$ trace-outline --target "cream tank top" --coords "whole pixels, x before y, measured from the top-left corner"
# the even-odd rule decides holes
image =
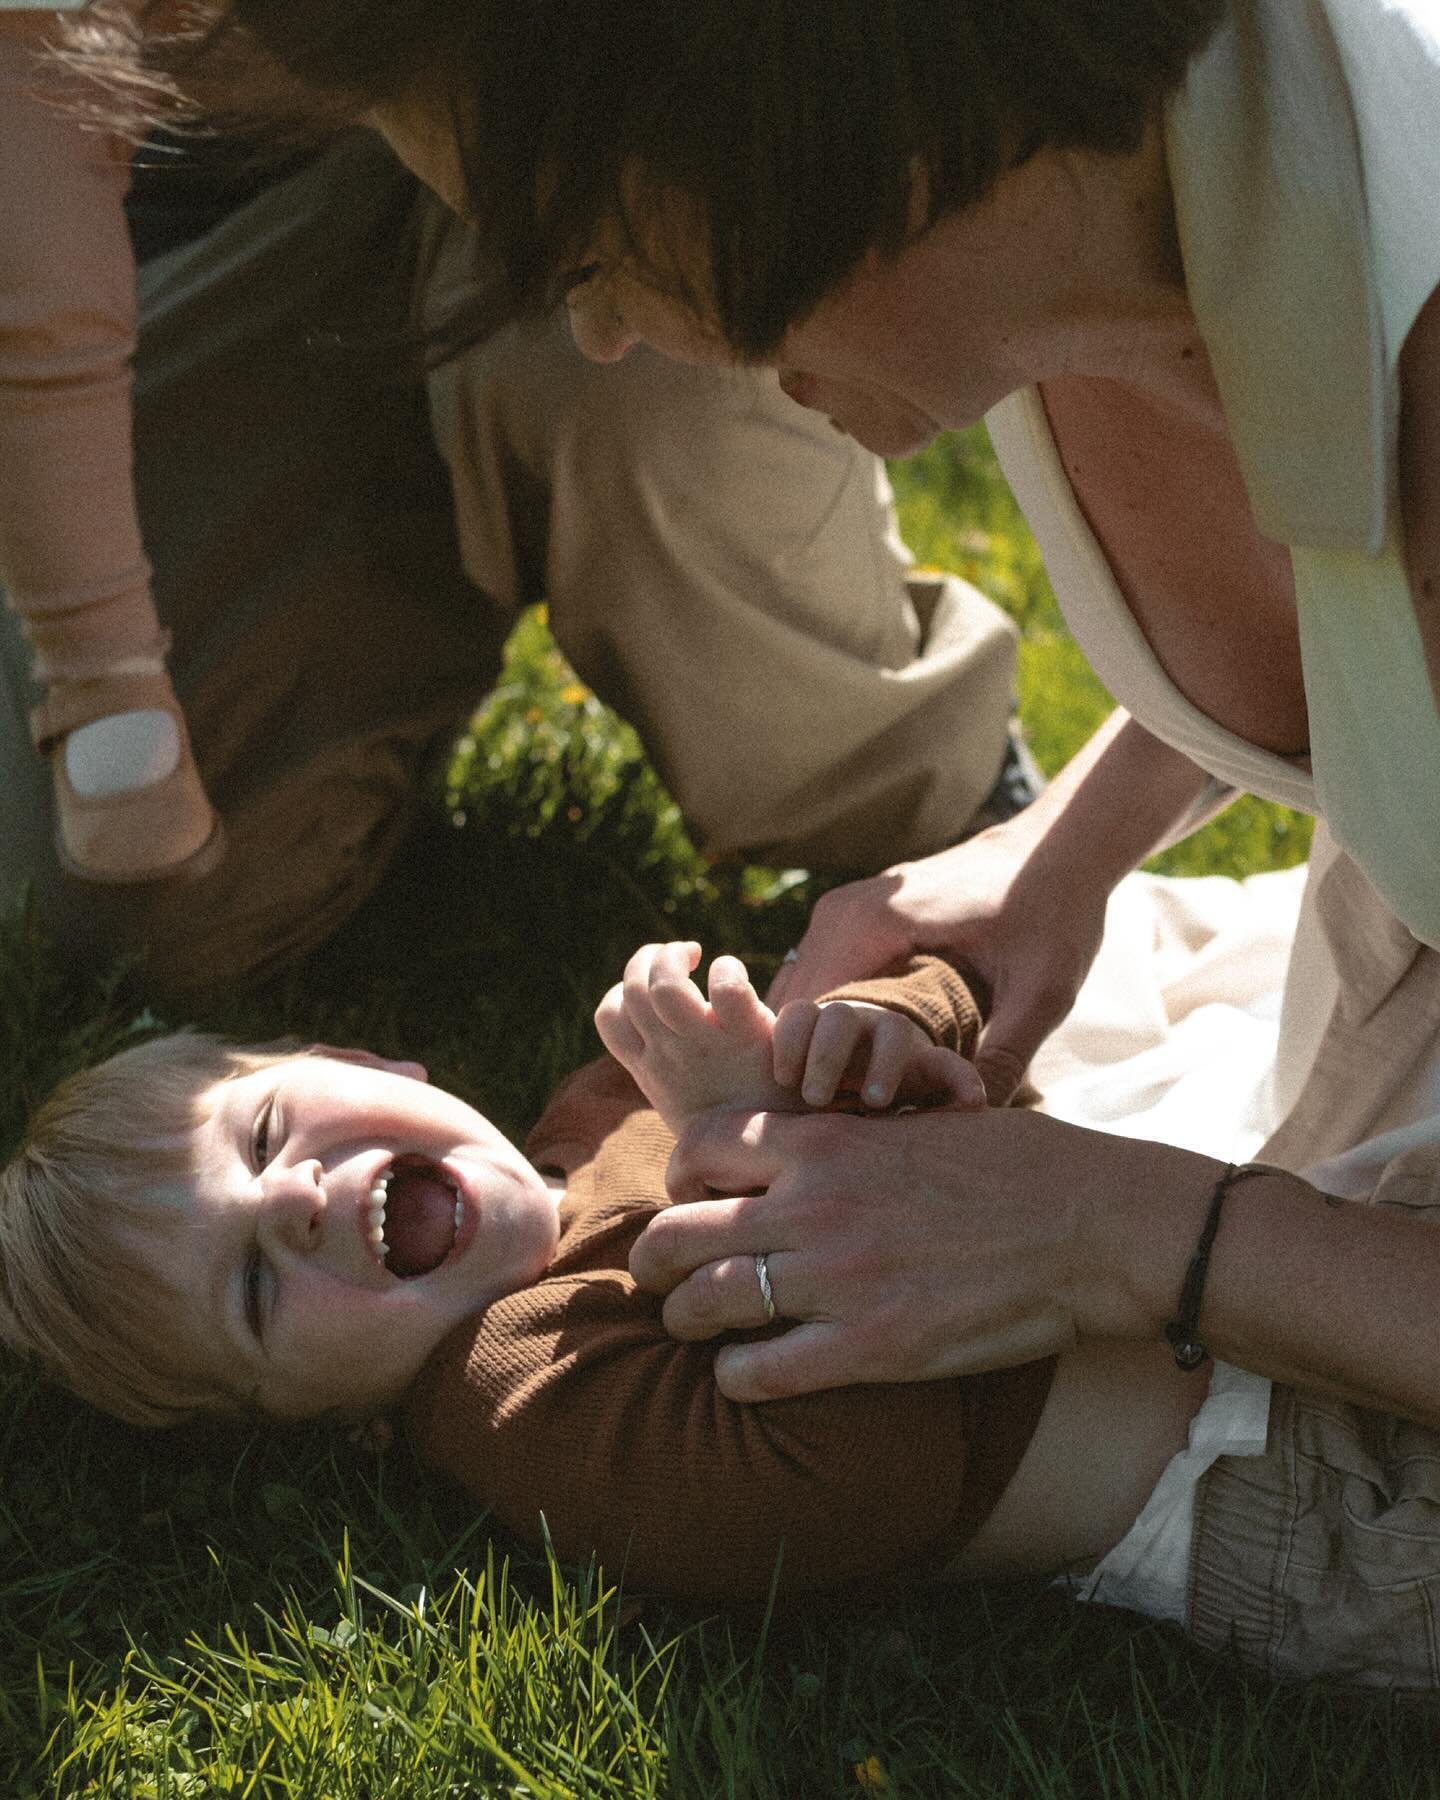
[[[1394,486],[1399,352],[1416,315],[1440,280],[1440,0],[1235,0],[1224,27],[1192,68],[1166,119],[1167,146],[1188,289],[1212,362],[1255,515],[1263,531],[1291,547],[1314,774],[1233,735],[1193,707],[1168,680],[1125,603],[1067,480],[1037,391],[1013,394],[986,417],[1000,462],[1039,543],[1067,623],[1108,689],[1148,729],[1229,785],[1319,815],[1413,935],[1440,949],[1440,728],[1408,587]]]

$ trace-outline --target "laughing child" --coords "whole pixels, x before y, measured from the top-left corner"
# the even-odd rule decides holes
[[[788,1588],[835,1586],[865,1577],[942,1574],[989,1512],[1017,1466],[1044,1404],[1053,1364],[913,1386],[852,1388],[749,1407],[725,1399],[712,1376],[715,1345],[676,1343],[626,1268],[630,1245],[665,1200],[665,1169],[677,1130],[710,1105],[798,1109],[854,1094],[865,1107],[984,1104],[971,1053],[980,1021],[965,982],[935,959],[773,1015],[733,957],[714,962],[707,999],[691,979],[700,947],[668,943],[639,950],[596,1014],[611,1056],[564,1082],[520,1152],[466,1103],[428,1084],[422,1068],[351,1051],[244,1050],[185,1033],[129,1050],[61,1086],[0,1178],[0,1337],[105,1411],[148,1426],[205,1413],[366,1418],[398,1410],[422,1459],[448,1473],[516,1532],[576,1558],[593,1551],[634,1586],[702,1596],[764,1594],[779,1559]],[[765,1328],[774,1303],[757,1274],[755,1327]]]

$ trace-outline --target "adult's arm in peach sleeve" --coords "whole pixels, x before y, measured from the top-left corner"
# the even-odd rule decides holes
[[[133,481],[130,364],[136,337],[135,267],[122,206],[130,175],[127,146],[82,123],[72,78],[46,55],[55,15],[0,11],[0,576],[51,676],[80,680],[131,659],[156,659],[162,648],[138,521]]]

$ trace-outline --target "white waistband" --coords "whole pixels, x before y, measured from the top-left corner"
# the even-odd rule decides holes
[[[1200,1478],[1219,1457],[1261,1455],[1266,1448],[1271,1381],[1219,1361],[1213,1369],[1209,1394],[1191,1422],[1187,1447],[1171,1458],[1140,1514],[1125,1536],[1085,1578],[1063,1577],[1078,1599],[1114,1605],[1184,1625],[1196,1487]]]

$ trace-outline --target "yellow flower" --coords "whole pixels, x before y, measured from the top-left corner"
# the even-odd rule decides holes
[[[572,681],[564,686],[560,691],[560,697],[563,702],[569,705],[582,705],[590,696],[590,690],[584,685],[577,681]]]
[[[855,1764],[855,1773],[858,1785],[868,1793],[883,1793],[890,1789],[890,1781],[879,1758],[872,1754],[863,1762]]]

